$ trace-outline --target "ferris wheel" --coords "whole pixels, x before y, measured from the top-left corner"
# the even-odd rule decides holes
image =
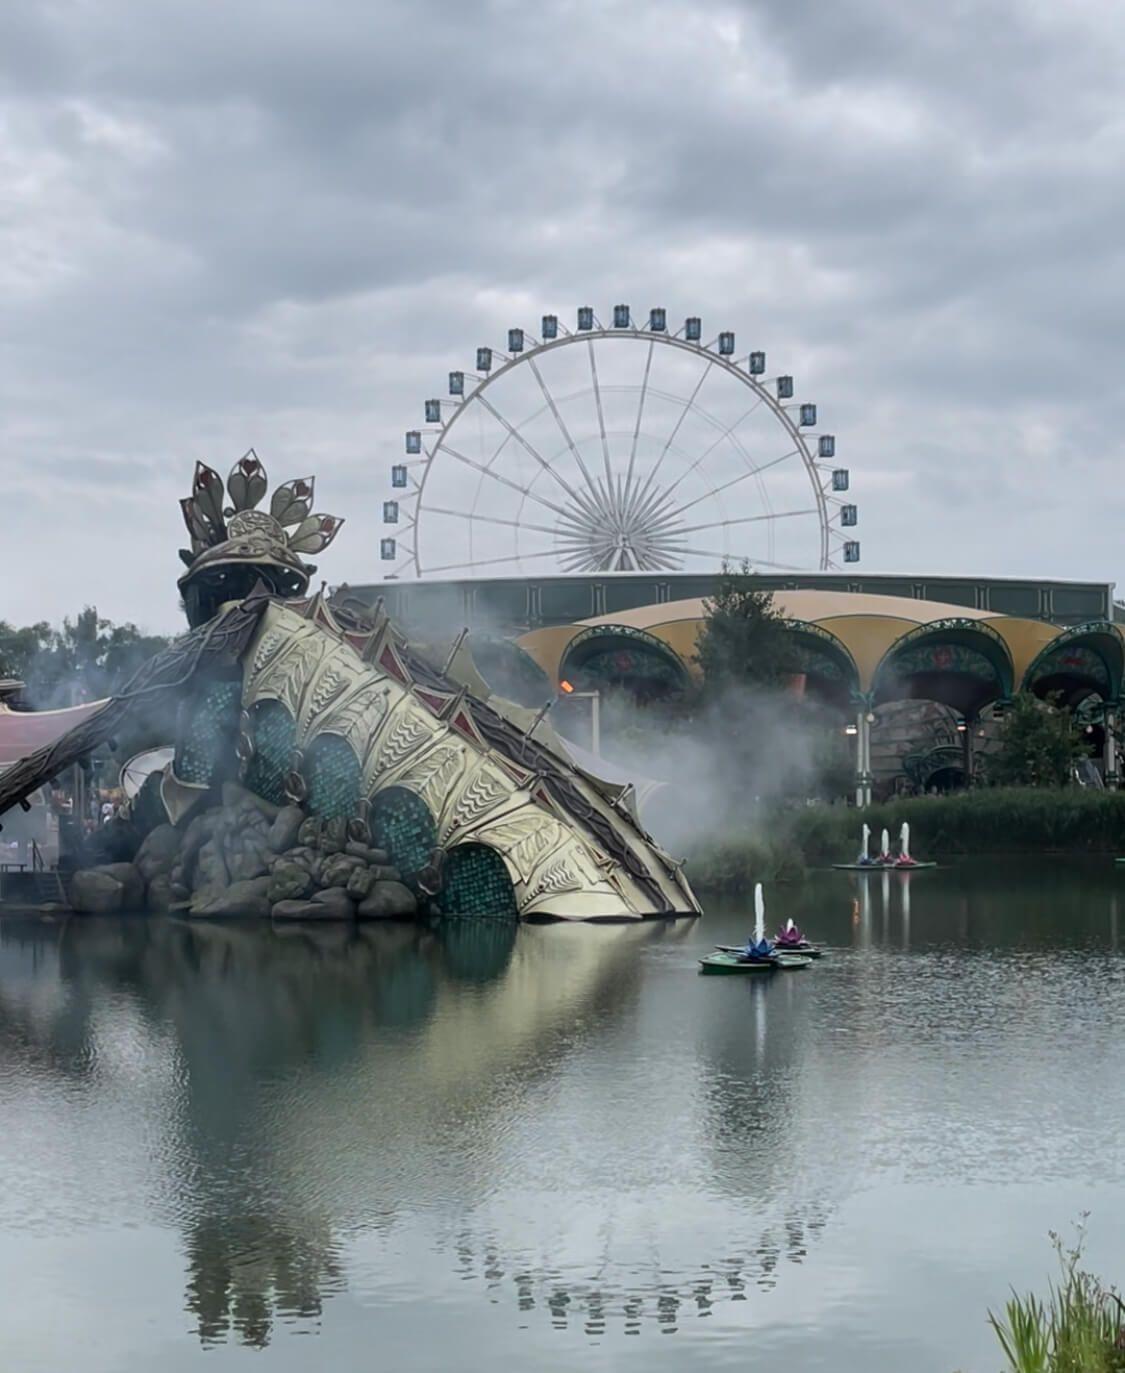
[[[673,333],[662,308],[638,325],[627,305],[616,305],[606,326],[589,306],[578,309],[574,331],[553,315],[543,315],[537,337],[519,327],[508,330],[507,351],[478,347],[473,372],[450,371],[447,397],[425,400],[425,425],[405,434],[405,458],[391,466],[392,497],[384,501],[380,553],[388,578],[516,573],[705,572],[742,559],[760,570],[826,569],[859,560],[856,506],[848,501],[849,471],[835,465],[836,437],[817,431],[817,405],[795,400],[793,377],[767,374],[765,352],[736,356],[734,332],[724,331],[705,342],[700,317],[689,317]]]

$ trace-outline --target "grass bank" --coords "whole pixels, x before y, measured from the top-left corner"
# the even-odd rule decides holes
[[[732,890],[754,882],[798,878],[806,868],[855,860],[864,821],[871,827],[873,854],[883,827],[896,839],[903,821],[910,823],[913,856],[922,858],[1029,853],[1125,854],[1125,792],[1093,791],[1075,787],[1059,790],[1025,788],[985,789],[945,796],[902,799],[876,805],[863,812],[844,806],[814,806],[762,812],[755,818],[748,815],[746,833],[699,844],[688,855],[690,878],[702,890]]]

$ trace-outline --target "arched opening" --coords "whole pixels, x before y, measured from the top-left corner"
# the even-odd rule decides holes
[[[921,794],[943,794],[951,791],[963,789],[966,783],[963,750],[959,744],[938,744],[922,753],[908,754],[903,760],[903,771],[914,789]]]
[[[241,703],[242,678],[208,679],[194,691],[182,709],[174,760],[175,775],[182,782],[198,786],[211,786],[234,774],[237,764],[236,750]]]
[[[641,705],[677,698],[689,684],[689,671],[674,651],[661,640],[644,631],[623,625],[596,625],[583,630],[568,645],[560,665],[560,677],[578,691],[623,692]]]
[[[1064,632],[1045,646],[1024,674],[1023,687],[1043,699],[1055,698],[1063,705],[1073,709],[1089,696],[1098,696],[1103,701],[1116,701],[1120,698],[1125,661],[1125,645],[1114,626],[1105,621],[1077,626]]]
[[[253,792],[276,805],[286,805],[285,779],[290,770],[296,739],[295,722],[286,707],[276,700],[266,699],[256,703],[250,710],[250,733],[253,744],[253,753],[246,771],[245,784]]]
[[[437,902],[444,916],[472,916],[514,919],[518,917],[518,908],[513,885],[503,858],[493,849],[481,844],[466,843],[457,846],[447,855],[442,872],[442,889]]]
[[[899,638],[885,654],[874,676],[874,699],[876,704],[907,700],[929,700],[948,706],[966,718],[976,718],[983,706],[1012,694],[1013,670],[1008,647],[995,631],[978,621],[953,619],[920,626]]]
[[[842,718],[851,713],[853,703],[860,690],[859,672],[851,653],[835,636],[815,624],[799,621],[790,621],[789,632],[795,653],[798,675],[798,688],[801,694]]]
[[[429,862],[436,843],[436,825],[424,801],[414,793],[402,787],[390,787],[371,798],[370,819],[375,846],[388,852],[391,862],[400,872],[404,882],[411,886],[416,885],[418,874]]]
[[[361,797],[362,779],[360,763],[349,743],[338,735],[326,733],[316,737],[306,751],[302,769],[307,788],[306,804],[309,812],[327,819],[338,818],[350,819],[357,814]]]
[[[535,709],[541,706],[555,695],[555,688],[546,673],[528,653],[512,640],[473,633],[469,640],[471,655],[476,668],[492,690],[502,697],[524,707]]]
[[[933,737],[932,744],[950,747],[952,758],[959,752],[960,783],[970,785],[977,767],[976,753],[982,709],[991,703],[1009,698],[1013,689],[1013,667],[1007,644],[989,625],[965,618],[953,618],[919,626],[895,640],[884,656],[874,675],[873,698],[876,708],[909,703],[931,703],[952,713],[950,738]],[[952,762],[946,767],[933,767],[930,784],[920,787],[925,791],[933,787],[932,775],[941,770],[943,786],[955,785],[958,768]]]

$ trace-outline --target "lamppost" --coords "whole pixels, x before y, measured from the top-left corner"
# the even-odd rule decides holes
[[[867,702],[861,700],[854,724],[845,725],[845,735],[856,738],[856,782],[855,801],[857,808],[867,808],[872,802],[871,739],[871,727],[875,721],[875,716]]]
[[[591,703],[591,750],[594,755],[600,757],[600,693],[596,691],[577,691],[571,683],[565,679],[560,681],[560,689],[568,697],[572,699],[588,699]]]

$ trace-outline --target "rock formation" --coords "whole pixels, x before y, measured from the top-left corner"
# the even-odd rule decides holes
[[[183,825],[161,824],[149,832],[132,862],[117,862],[79,870],[71,878],[70,897],[74,910],[92,914],[169,910],[200,918],[256,918],[332,920],[410,918],[418,911],[417,901],[384,851],[373,847],[358,821],[323,822],[293,805],[278,808],[235,783],[223,784],[221,804],[200,812]]]

